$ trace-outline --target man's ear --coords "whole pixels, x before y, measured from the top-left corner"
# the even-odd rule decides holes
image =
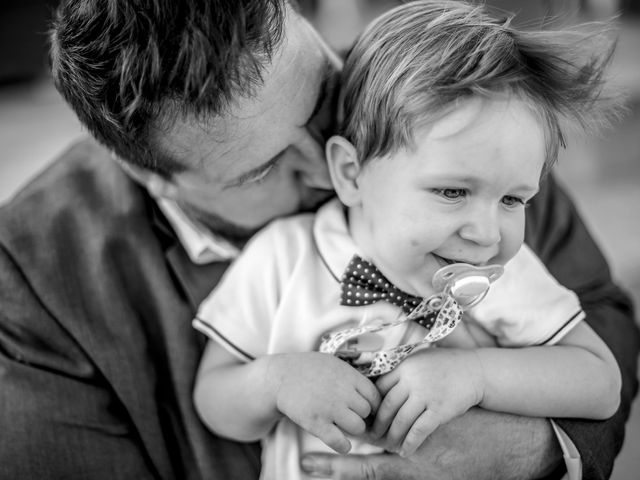
[[[175,199],[177,195],[177,189],[174,183],[169,179],[163,176],[158,173],[137,165],[132,164],[123,160],[117,159],[118,162],[125,172],[138,183],[146,187],[150,194],[155,197],[171,199]]]
[[[326,144],[326,156],[333,185],[336,192],[343,204],[350,207],[359,204],[360,200],[360,195],[357,180],[360,170],[357,152],[353,144],[343,137],[338,135],[330,137]]]

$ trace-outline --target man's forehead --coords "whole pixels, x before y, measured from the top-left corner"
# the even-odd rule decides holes
[[[288,13],[282,42],[273,54],[272,60],[264,69],[262,74],[263,82],[251,95],[238,97],[232,104],[227,117],[230,125],[247,122],[264,120],[264,116],[270,113],[281,116],[280,121],[298,124],[304,123],[304,107],[313,102],[319,84],[328,67],[327,59],[318,38],[308,24],[297,13]],[[296,114],[303,118],[295,118]]]
[[[325,76],[330,66],[323,46],[310,25],[296,13],[291,12],[288,16],[282,41],[263,73],[263,84],[256,89],[253,95],[236,99],[225,116],[218,123],[218,137],[222,143],[221,148],[232,156],[242,156],[243,152],[255,150],[257,145],[268,149],[271,144],[286,140],[293,135],[292,130],[305,126],[314,108]],[[280,153],[274,150],[273,155]]]

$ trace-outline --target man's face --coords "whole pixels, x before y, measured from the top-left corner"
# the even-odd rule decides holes
[[[516,254],[522,244],[524,233],[525,205],[537,191],[546,152],[542,126],[527,105],[515,98],[468,99],[438,121],[414,131],[415,148],[402,150],[384,157],[371,159],[356,177],[361,199],[350,210],[351,230],[356,242],[390,280],[406,291],[427,297],[431,292],[431,279],[437,270],[448,263],[461,262],[477,265],[504,264]]]
[[[252,98],[239,98],[223,117],[214,119],[209,127],[202,122],[178,120],[168,133],[163,133],[157,141],[182,163],[190,166],[189,170],[172,176],[174,198],[190,216],[217,232],[240,238],[247,236],[272,219],[314,207],[331,195],[331,186],[324,156],[324,143],[327,136],[333,133],[340,61],[327,47],[312,27],[300,16],[289,9],[285,24],[284,37],[263,74],[263,83]]]

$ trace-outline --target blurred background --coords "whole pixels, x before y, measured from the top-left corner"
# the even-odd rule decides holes
[[[562,154],[557,169],[557,174],[573,197],[592,233],[599,242],[611,265],[614,276],[640,307],[640,166],[640,0],[494,0],[486,2],[506,11],[517,12],[516,22],[525,27],[566,24],[579,21],[602,20],[617,16],[616,24],[619,29],[619,42],[611,73],[612,79],[629,91],[629,116],[602,138],[571,139],[569,146]],[[49,20],[58,0],[1,0],[0,5],[0,150],[0,204],[6,202],[20,187],[64,150],[74,139],[86,133],[55,91],[48,75],[46,55],[46,34]],[[300,0],[303,11],[333,47],[339,51],[346,51],[368,20],[401,2],[388,0]],[[612,479],[617,480],[640,479],[640,399],[634,405],[623,450],[616,462]]]

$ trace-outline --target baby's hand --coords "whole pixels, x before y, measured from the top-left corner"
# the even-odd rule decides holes
[[[383,397],[370,434],[375,438],[380,438],[386,434],[384,445],[389,451],[396,451],[403,456],[410,456],[437,427],[462,414],[482,401],[484,385],[482,368],[474,350],[443,349],[433,348],[420,351],[407,358],[394,370],[378,379],[376,385]]]
[[[379,407],[380,394],[372,382],[343,361],[330,355],[314,352],[275,355],[271,359],[268,372],[269,381],[273,382],[276,406],[281,413],[340,453],[347,454],[352,446],[344,433],[356,436],[362,435],[366,429],[365,419]]]

